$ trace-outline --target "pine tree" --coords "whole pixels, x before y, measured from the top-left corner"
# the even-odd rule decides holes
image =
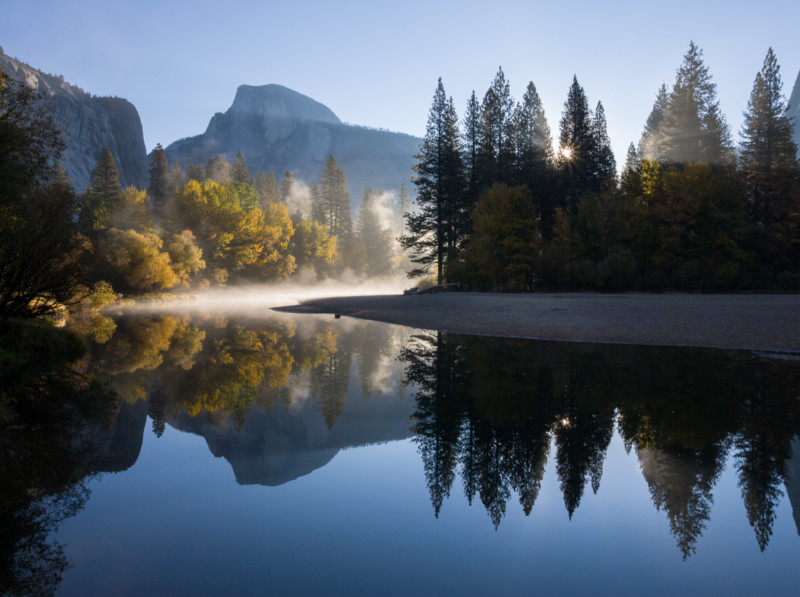
[[[231,164],[224,159],[220,155],[216,155],[206,164],[206,179],[215,181],[219,183],[224,183],[232,181],[232,173]]]
[[[544,112],[541,100],[534,84],[530,82],[527,87],[521,104],[515,110],[513,125],[517,177],[520,184],[528,184],[533,191],[538,178],[545,176],[548,171],[553,157],[551,133]]]
[[[159,210],[163,207],[167,199],[168,191],[169,166],[165,151],[161,144],[158,143],[152,153],[151,162],[149,172],[149,183],[148,192],[154,207]]]
[[[515,175],[513,182],[526,185],[532,192],[537,215],[549,232],[555,207],[553,203],[553,159],[551,134],[538,93],[533,82],[529,82],[521,104],[516,107],[514,118]]]
[[[295,183],[295,179],[294,174],[290,171],[285,171],[281,179],[279,190],[280,190],[280,199],[285,205],[293,192],[293,188]]]
[[[201,183],[205,181],[206,177],[205,169],[202,164],[194,164],[192,161],[187,168],[186,175],[187,180],[195,180]]]
[[[748,196],[748,218],[756,230],[758,250],[768,266],[774,268],[794,267],[787,252],[793,242],[798,244],[800,228],[800,166],[797,159],[797,148],[792,137],[792,124],[787,115],[787,106],[781,90],[783,85],[776,57],[771,47],[765,58],[761,71],[757,74],[744,117],[741,139],[740,161]]]
[[[447,99],[442,82],[439,78],[428,118],[425,135],[413,168],[415,174],[413,180],[417,188],[416,202],[418,211],[407,216],[408,233],[400,239],[403,247],[410,250],[410,260],[418,266],[409,272],[410,278],[423,275],[435,268],[438,283],[443,283],[445,276],[445,267],[457,258],[457,250],[462,239],[456,236],[460,220],[463,216],[463,168],[459,147],[458,121],[452,98]]]
[[[610,145],[610,141],[607,131],[607,126],[603,104],[599,101],[594,113],[593,126],[594,145],[595,153],[594,157],[595,175],[595,184],[597,189],[604,189],[613,187],[616,181],[616,162]]]
[[[346,246],[352,231],[352,222],[350,201],[345,174],[338,165],[333,156],[329,155],[318,185],[318,195],[315,203],[312,207],[312,212],[322,224],[327,225],[332,235],[337,236],[344,252],[346,252]]]
[[[496,182],[511,180],[514,159],[512,130],[514,105],[510,93],[510,87],[500,67],[490,88],[485,94],[481,107],[481,115],[478,150],[476,163],[477,169],[476,173],[477,185],[479,189],[487,188]]]
[[[363,244],[366,257],[366,276],[378,276],[390,274],[392,263],[391,238],[391,230],[380,219],[378,200],[382,194],[376,195],[370,187],[366,186],[359,211],[356,226],[356,234],[358,241]]]
[[[568,215],[573,219],[577,213],[577,206],[582,194],[590,190],[596,190],[596,173],[595,160],[597,153],[596,141],[592,115],[585,92],[574,76],[564,107],[560,124],[560,159],[561,189]]]
[[[661,159],[668,163],[705,162],[714,165],[730,165],[733,157],[732,144],[727,123],[721,113],[716,95],[716,85],[711,82],[711,76],[702,59],[702,51],[691,41],[689,50],[677,72],[676,80],[660,128],[662,135]]]
[[[410,194],[408,192],[408,187],[406,183],[401,183],[396,204],[395,217],[395,224],[394,228],[396,236],[401,236],[404,231],[405,217],[404,215],[412,210]]]
[[[467,209],[471,210],[477,202],[480,191],[478,184],[478,156],[480,141],[481,114],[479,105],[474,90],[468,101],[463,123],[463,130],[461,142],[461,150],[465,176],[465,192]]]
[[[232,172],[231,176],[234,182],[245,183],[249,184],[251,181],[251,177],[244,158],[240,150],[238,151],[233,163]]]
[[[265,176],[261,170],[257,173],[254,179],[253,185],[260,198],[262,207],[264,206],[281,201],[281,192],[275,177],[274,171],[270,170]]]
[[[625,164],[620,179],[620,189],[624,195],[632,197],[641,195],[641,158],[633,143],[630,143],[627,151]]]
[[[669,99],[666,84],[662,84],[657,93],[655,102],[646,122],[644,131],[640,140],[638,152],[642,159],[661,159],[663,138],[661,127],[668,105]]]
[[[90,184],[85,197],[85,205],[81,215],[84,229],[88,232],[90,228],[103,228],[114,207],[119,201],[122,190],[119,179],[119,172],[114,158],[109,148],[105,145],[93,171]]]

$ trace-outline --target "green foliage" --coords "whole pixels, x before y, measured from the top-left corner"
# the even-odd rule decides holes
[[[265,176],[263,172],[259,171],[254,178],[253,185],[260,199],[262,207],[272,203],[276,203],[282,200],[281,193],[276,180],[274,172],[272,170]]]
[[[232,168],[231,177],[234,182],[242,183],[251,184],[251,177],[244,158],[240,150],[235,157]]]
[[[350,202],[345,175],[336,162],[333,156],[329,155],[318,185],[318,190],[312,209],[312,218],[328,227],[332,236],[336,236],[343,244],[347,242],[352,232],[352,223]],[[281,185],[283,190],[283,179]]]
[[[119,179],[119,171],[114,158],[109,148],[105,145],[93,171],[90,184],[84,199],[84,205],[81,211],[81,219],[83,223],[83,228],[89,234],[96,230],[107,228],[112,211],[119,202],[122,190]]]
[[[475,276],[481,288],[506,290],[510,289],[531,290],[533,285],[535,264],[540,248],[540,238],[535,209],[530,191],[525,187],[510,188],[502,184],[496,184],[482,194],[473,213],[473,233],[469,241],[469,260],[474,270]]]

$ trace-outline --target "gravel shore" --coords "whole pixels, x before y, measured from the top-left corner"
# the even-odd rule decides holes
[[[323,298],[304,301],[297,306],[283,307],[277,310],[301,313],[330,313],[415,327],[457,333],[568,341],[710,347],[800,353],[800,295],[708,295],[686,294],[592,294],[588,293],[538,294],[441,293],[411,296],[387,295]]]

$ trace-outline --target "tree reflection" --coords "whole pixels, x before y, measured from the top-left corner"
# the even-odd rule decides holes
[[[455,468],[458,461],[457,445],[460,434],[462,381],[465,368],[459,352],[459,344],[446,334],[438,332],[413,336],[400,355],[407,364],[406,382],[419,388],[416,403],[416,410],[412,417],[412,430],[416,436],[436,517],[438,517],[444,498],[448,497],[455,475]]]
[[[531,512],[539,492],[551,442],[555,449],[555,468],[570,519],[579,506],[587,483],[598,493],[603,465],[616,422],[627,451],[635,448],[654,506],[667,515],[670,529],[684,558],[692,555],[710,517],[715,487],[732,446],[747,514],[761,549],[768,543],[793,438],[800,427],[800,373],[796,363],[707,350],[558,344],[428,333],[413,337],[399,357],[407,365],[406,381],[416,394],[416,411],[412,422],[436,516],[449,495],[459,464],[464,493],[470,503],[478,496],[496,529],[505,514],[508,501],[515,492],[526,515]]]
[[[608,447],[616,427],[627,450],[636,454],[654,506],[663,513],[683,557],[692,556],[712,514],[714,488],[730,455],[735,464],[746,512],[760,549],[767,547],[782,491],[780,485],[791,482],[786,470],[800,423],[800,368],[796,361],[761,358],[751,354],[692,349],[550,343],[427,332],[411,336],[398,354],[404,370],[403,386],[416,397],[411,425],[422,461],[434,513],[437,518],[458,477],[468,503],[478,500],[497,529],[513,498],[529,516],[540,493],[548,459],[552,463],[569,519],[576,514],[588,486],[598,494]],[[291,320],[157,315],[117,319],[112,335],[94,349],[87,370],[116,390],[127,402],[145,397],[156,435],[181,417],[201,417],[214,429],[234,430],[227,443],[248,432],[247,419],[252,413],[309,407],[322,437],[331,432],[345,410],[351,374],[357,372],[364,398],[383,395],[395,369],[391,359],[399,336],[389,327],[378,324],[341,325],[328,319],[307,319],[299,326]]]
[[[117,399],[71,364],[82,352],[80,341],[58,330],[29,326],[20,338],[14,323],[6,323],[0,335],[0,400],[3,415],[0,419],[0,478],[3,486],[0,494],[0,593],[47,595],[55,592],[69,563],[62,546],[50,538],[61,522],[82,509],[88,497],[87,479],[102,467],[102,430],[108,429],[115,414]],[[34,338],[28,332],[31,328],[35,330]]]

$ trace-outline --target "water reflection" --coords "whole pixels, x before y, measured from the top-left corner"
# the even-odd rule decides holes
[[[63,519],[79,510],[87,500],[86,479],[103,472],[123,471],[137,462],[148,416],[157,437],[169,426],[203,437],[213,455],[227,459],[239,484],[282,485],[325,466],[341,449],[412,437],[417,443],[434,514],[437,518],[454,491],[462,491],[468,502],[484,509],[496,529],[516,501],[527,516],[534,510],[548,466],[554,471],[568,518],[575,516],[587,490],[600,491],[609,444],[616,432],[639,465],[655,508],[664,512],[682,557],[692,556],[712,515],[715,486],[728,461],[735,466],[746,514],[761,551],[767,547],[785,485],[800,531],[800,456],[800,392],[800,363],[744,353],[691,349],[550,343],[408,331],[394,326],[334,318],[255,313],[248,317],[199,312],[188,315],[153,314],[84,322],[80,330],[95,339],[88,356],[76,365],[18,382],[6,383],[7,392],[25,393],[34,407],[2,437],[2,507],[4,586],[35,581],[22,579],[24,570],[36,577],[41,594],[53,589],[68,563],[60,547],[47,538]]]
[[[0,497],[0,593],[16,595],[48,595],[54,592],[69,564],[62,545],[51,537],[61,523],[81,510],[89,496],[86,480],[118,463],[109,455],[114,451],[116,399],[79,368],[71,365],[83,353],[78,339],[51,328],[3,322],[0,332],[0,475],[2,482]]]
[[[469,503],[477,495],[497,528],[514,493],[527,515],[535,504],[551,444],[565,508],[571,519],[588,485],[595,492],[599,491],[606,452],[616,425],[628,451],[635,450],[655,508],[666,512],[672,533],[684,557],[692,555],[712,512],[714,485],[723,470],[729,451],[733,449],[741,493],[761,551],[768,543],[783,483],[797,483],[787,465],[800,424],[800,372],[797,362],[707,350],[645,347],[572,345],[427,333],[414,336],[401,353],[409,381],[417,388],[413,422],[434,511],[437,516],[459,472]]]
[[[205,437],[212,452],[229,460],[239,483],[282,484],[325,465],[342,448],[404,437],[412,431],[418,444],[434,513],[437,518],[458,476],[470,505],[477,497],[497,529],[513,495],[527,515],[533,510],[550,457],[554,466],[568,517],[573,517],[587,488],[599,491],[608,447],[616,428],[629,452],[636,454],[654,506],[665,514],[683,557],[692,555],[712,513],[714,487],[732,450],[747,515],[760,549],[767,547],[783,485],[800,492],[791,467],[792,443],[800,428],[800,367],[797,361],[715,350],[552,343],[431,333],[405,335],[400,328],[368,322],[268,315],[245,319],[211,313],[192,316],[122,317],[108,340],[93,349],[94,372],[130,404],[147,397],[156,435],[168,424]]]

